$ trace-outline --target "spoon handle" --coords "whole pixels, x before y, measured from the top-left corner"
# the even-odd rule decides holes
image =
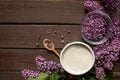
[[[60,56],[60,55],[54,48],[53,51],[59,58]]]

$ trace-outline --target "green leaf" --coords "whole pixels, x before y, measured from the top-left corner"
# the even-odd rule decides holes
[[[107,76],[105,76],[103,80],[109,80],[109,77]]]
[[[111,71],[107,70],[105,70],[106,75],[104,79],[102,80],[114,80],[113,73]]]
[[[83,80],[81,78],[77,78],[77,80]]]
[[[36,78],[30,78],[32,79],[28,79],[31,80],[36,80]]]
[[[84,76],[83,78],[82,76],[82,80],[85,80]]]
[[[54,80],[54,74],[52,74],[49,76],[49,80]]]
[[[28,80],[47,80],[48,75],[44,73],[40,73],[38,77],[36,78],[32,78]]]
[[[103,80],[113,80],[115,79],[111,78],[111,76],[105,76]]]
[[[62,75],[51,74],[48,79],[49,80],[58,80],[65,77],[65,76],[61,74]]]
[[[90,80],[96,80],[96,78],[92,77],[90,77]]]
[[[42,74],[39,74],[38,78],[35,80],[46,80],[48,76],[48,75],[44,73],[40,73]]]

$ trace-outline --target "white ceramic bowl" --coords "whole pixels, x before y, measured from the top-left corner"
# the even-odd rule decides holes
[[[95,62],[95,57],[94,52],[90,46],[85,43],[81,42],[74,42],[67,44],[62,50],[60,56],[60,62],[65,71],[73,75],[81,75],[87,73],[93,66]],[[81,61],[83,61],[81,60],[85,58],[85,62],[88,63],[85,63],[83,64],[88,65],[88,64],[90,65],[88,66],[84,66],[87,68],[84,70],[73,70],[75,69],[71,70],[73,69],[69,67],[72,67],[70,65],[74,63],[72,63],[71,63],[73,59],[74,61],[76,57],[77,58],[78,58],[78,59],[77,59],[78,61],[76,62],[75,63],[78,64],[83,65],[78,62],[79,61],[79,60],[78,60],[80,58],[77,57],[80,57],[81,55],[81,53],[80,51],[81,51],[79,48],[80,45],[81,49],[84,48],[82,47],[87,48],[84,50],[89,50],[90,54],[90,56],[93,56],[89,59],[91,59],[91,62],[89,63],[87,61],[88,59],[84,56],[80,59]],[[79,56],[77,56],[75,55],[76,53],[74,53],[75,51],[74,50],[70,51],[73,52],[74,54],[72,54],[70,53],[71,56],[67,57],[68,56],[65,57],[65,54],[68,55],[69,55],[70,49],[73,49],[71,48],[69,47],[74,46],[75,48],[76,44],[78,46],[76,52],[78,50],[79,50],[77,54]],[[69,58],[70,60],[70,62],[66,63],[63,61],[67,61],[64,59],[66,58],[67,60]],[[69,50],[69,51],[67,54],[66,52]],[[76,66],[74,65],[74,67],[78,67]],[[79,53],[80,53],[80,55],[79,55]],[[72,66],[73,68],[73,65]]]

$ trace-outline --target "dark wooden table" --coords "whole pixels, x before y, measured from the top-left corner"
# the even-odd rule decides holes
[[[38,55],[42,55],[43,56],[49,60],[59,61],[59,60],[56,55],[55,55],[51,52],[47,51],[42,45],[42,41],[44,38],[48,38],[54,41],[55,43],[56,49],[57,49],[59,53],[63,47],[68,43],[74,41],[79,41],[81,40],[80,33],[80,25],[81,21],[84,16],[84,11],[83,2],[79,0],[62,1],[56,0],[43,0],[45,1],[39,0],[5,0],[7,1],[1,0],[0,3],[0,80],[24,80],[20,73],[22,69],[27,68],[35,70],[37,69],[34,58]],[[113,72],[114,72],[115,80],[119,80],[120,76],[120,62],[117,62],[115,65]],[[65,42],[64,44],[61,44],[61,36],[59,35],[55,36],[53,31],[61,31],[63,34]],[[36,47],[35,43],[39,42],[39,47]],[[72,31],[69,35],[68,32],[67,34],[68,30]],[[41,37],[40,41],[38,38],[39,34]],[[119,20],[120,18],[118,14]],[[50,32],[50,34],[47,33]]]

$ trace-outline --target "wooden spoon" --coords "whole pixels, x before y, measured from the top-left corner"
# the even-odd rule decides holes
[[[49,50],[53,51],[59,58],[60,56],[60,54],[55,50],[55,46],[53,42],[54,41],[52,41],[49,39],[44,39],[43,42],[44,47]]]

